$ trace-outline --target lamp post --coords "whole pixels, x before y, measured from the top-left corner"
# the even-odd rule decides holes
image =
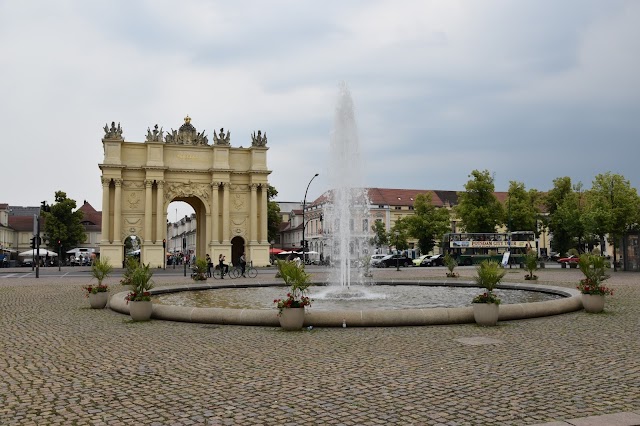
[[[302,233],[302,241],[303,259],[303,263],[306,264],[306,254],[305,247],[306,249],[305,230],[305,215],[306,201],[307,193],[311,183],[319,174],[317,172],[311,179],[308,184],[305,193],[303,201],[302,224],[303,224]]]
[[[396,263],[397,271],[400,271],[399,266],[399,262],[398,247],[397,247],[399,239],[399,231],[395,231],[396,242],[395,246],[396,250]]]

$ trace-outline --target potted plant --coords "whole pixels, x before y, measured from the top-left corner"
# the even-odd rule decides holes
[[[300,330],[304,324],[305,307],[310,306],[312,301],[307,295],[307,291],[310,285],[310,275],[306,273],[303,266],[297,262],[291,261],[278,261],[277,266],[280,275],[289,288],[286,299],[275,299],[274,302],[278,309],[278,314],[281,327],[285,330]]]
[[[197,258],[192,268],[192,272],[191,277],[194,281],[207,281],[207,275],[208,263],[206,259],[201,258]]]
[[[142,321],[150,319],[152,312],[152,306],[151,297],[149,290],[153,288],[153,282],[151,279],[153,273],[150,269],[149,264],[145,265],[143,264],[136,267],[132,272],[130,278],[131,292],[125,297],[129,306],[131,318],[135,321]]]
[[[490,260],[485,260],[476,267],[476,277],[474,277],[475,282],[478,286],[486,289],[487,291],[477,296],[473,300],[473,307],[474,317],[477,324],[485,326],[492,326],[497,324],[499,313],[499,308],[500,300],[493,292],[506,273],[506,271],[502,270],[498,262]]]
[[[448,253],[446,253],[444,257],[444,263],[447,268],[449,272],[447,272],[445,276],[453,278],[458,277],[458,274],[454,272],[454,270],[458,265],[457,261]]]
[[[96,309],[101,309],[105,307],[108,301],[108,285],[102,283],[112,272],[113,268],[109,262],[109,258],[100,258],[95,261],[91,267],[91,275],[98,281],[98,285],[88,285],[83,287],[86,296],[89,300],[91,308]]]
[[[524,263],[525,269],[529,272],[524,276],[525,280],[537,280],[538,276],[534,274],[538,267],[537,253],[533,250],[529,250],[524,257]]]
[[[586,312],[593,313],[601,312],[604,308],[606,295],[613,295],[613,290],[601,284],[610,277],[605,272],[610,266],[609,262],[604,257],[588,254],[584,254],[580,256],[579,267],[585,278],[581,280],[577,288],[581,291],[583,306]]]
[[[131,282],[131,278],[133,273],[139,266],[138,260],[133,257],[128,257],[125,263],[125,269],[122,278],[120,282],[127,290],[132,290]]]

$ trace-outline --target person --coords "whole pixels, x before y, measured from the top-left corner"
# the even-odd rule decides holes
[[[243,252],[240,258],[239,263],[241,267],[241,273],[242,277],[247,277],[245,276],[246,266],[246,257],[244,252]]]
[[[228,273],[228,265],[225,265],[225,263],[226,257],[222,254],[220,254],[219,257],[219,266],[221,273],[221,279],[224,279],[224,275]]]
[[[207,270],[207,275],[208,277],[212,277],[212,260],[209,254],[206,254]]]
[[[47,251],[45,258],[45,266],[49,266],[50,261],[50,257],[48,252]]]

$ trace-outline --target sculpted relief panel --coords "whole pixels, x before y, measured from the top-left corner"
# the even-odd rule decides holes
[[[175,198],[182,197],[197,197],[206,202],[210,196],[210,189],[208,184],[190,182],[184,183],[182,182],[166,184],[164,188],[164,197],[167,202]]]

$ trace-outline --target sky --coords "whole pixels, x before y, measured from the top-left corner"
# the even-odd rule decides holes
[[[101,211],[100,164],[104,155],[101,140],[105,123],[120,122],[126,141],[144,142],[148,127],[178,128],[188,113],[198,131],[205,130],[211,143],[213,129],[230,129],[232,146],[249,146],[253,131],[267,132],[269,181],[278,191],[277,201],[302,201],[308,181],[319,172],[309,189],[307,202],[328,190],[328,153],[340,83],[346,82],[354,102],[366,187],[454,190],[462,191],[472,170],[488,170],[494,175],[496,191],[506,191],[511,180],[542,191],[551,189],[555,178],[567,176],[589,188],[596,174],[610,172],[623,175],[636,188],[640,188],[640,1],[596,0],[486,0],[310,1],[116,0],[99,2],[73,1],[0,0],[0,154],[3,180],[0,203],[25,206],[54,201],[54,193],[60,189],[80,204],[85,200]],[[188,213],[182,205],[171,204],[168,219]]]

